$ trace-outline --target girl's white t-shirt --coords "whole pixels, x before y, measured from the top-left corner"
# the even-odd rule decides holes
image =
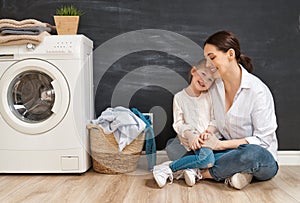
[[[199,135],[206,130],[209,125],[215,126],[213,107],[211,97],[208,91],[203,92],[197,97],[193,97],[188,95],[185,89],[175,94],[173,101],[173,117],[174,121],[173,123],[173,127],[176,133],[184,138],[183,132],[186,130],[190,130],[194,133],[198,133]]]

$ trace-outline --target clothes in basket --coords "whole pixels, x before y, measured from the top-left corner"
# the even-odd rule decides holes
[[[108,107],[106,110],[101,113],[101,115],[96,119],[91,121],[92,123],[100,126],[105,134],[109,134],[113,133],[116,140],[119,146],[119,151],[121,151],[128,145],[145,129],[146,125],[144,121],[142,120],[131,111],[127,108],[120,106],[112,108]]]

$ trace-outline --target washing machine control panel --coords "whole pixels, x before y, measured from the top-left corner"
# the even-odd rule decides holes
[[[44,38],[42,43],[35,45],[30,45],[30,44],[18,46],[18,51],[15,52],[15,57],[20,59],[25,58],[29,56],[34,57],[45,59],[72,59],[84,57],[86,54],[87,47],[92,47],[93,45],[92,41],[82,35],[51,35],[53,36],[48,36]]]
[[[46,51],[48,52],[46,53],[54,53],[69,54],[73,53],[74,49],[74,46],[72,41],[58,41],[55,43],[51,45],[53,46],[49,46]]]

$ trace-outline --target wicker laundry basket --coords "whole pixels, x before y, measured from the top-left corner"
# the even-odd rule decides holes
[[[131,172],[136,170],[137,164],[139,160],[142,149],[144,144],[145,136],[144,132],[139,135],[132,143],[128,145],[120,152],[118,149],[118,145],[113,134],[104,134],[102,128],[97,125],[92,124],[88,124],[87,127],[89,129],[90,139],[91,152],[93,167],[94,171],[101,173],[110,174],[115,174],[126,173]]]

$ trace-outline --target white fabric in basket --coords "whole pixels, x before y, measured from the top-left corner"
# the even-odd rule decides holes
[[[91,121],[92,123],[100,126],[105,134],[109,134],[113,133],[116,140],[119,146],[119,151],[121,151],[128,145],[145,129],[146,125],[143,120],[142,120],[137,116],[129,109],[124,107],[118,106],[119,107],[112,108],[108,108],[104,111],[101,114],[97,119]]]

